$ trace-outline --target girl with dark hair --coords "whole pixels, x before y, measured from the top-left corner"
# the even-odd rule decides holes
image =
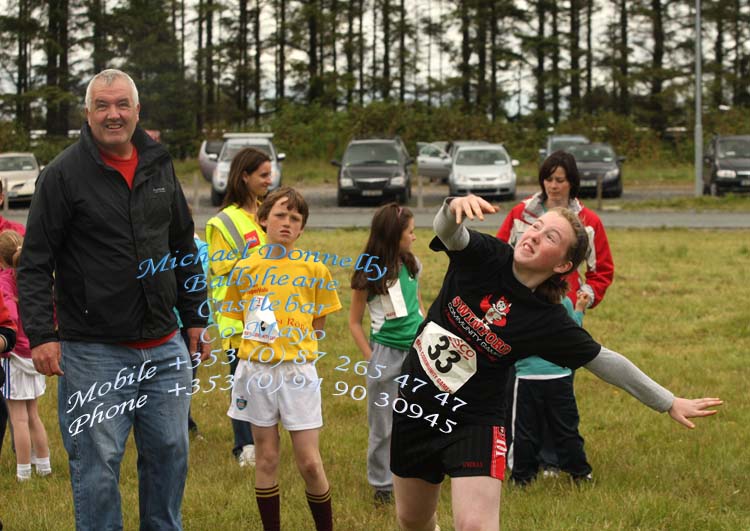
[[[254,148],[245,148],[236,154],[231,163],[226,193],[221,211],[207,222],[206,229],[209,257],[209,275],[213,277],[226,277],[239,260],[247,257],[266,242],[265,232],[257,220],[257,211],[272,182],[272,168],[269,155]],[[243,323],[217,311],[214,317],[222,337],[222,346],[230,360],[230,373],[234,374],[238,361],[236,354],[242,342]],[[234,444],[232,452],[241,467],[255,466],[255,449],[250,423],[233,419]],[[217,303],[223,302],[227,289],[227,281],[217,281],[212,284],[210,298]]]
[[[522,236],[514,248],[490,235],[468,230],[460,223],[464,217],[484,219],[486,213],[496,213],[496,208],[475,195],[448,199],[434,219],[435,237],[429,247],[448,254],[449,266],[439,295],[429,310],[398,377],[399,397],[393,401],[394,409],[391,455],[398,521],[404,530],[433,531],[441,484],[445,475],[451,476],[451,495],[455,530],[499,530],[501,481],[504,477],[505,451],[503,398],[508,369],[519,359],[536,355],[560,365],[575,368],[584,366],[605,381],[619,386],[653,409],[667,411],[674,420],[690,428],[695,427],[689,418],[715,414],[710,408],[722,404],[718,398],[689,399],[678,398],[649,378],[623,356],[599,344],[569,317],[559,301],[566,288],[563,278],[585,258],[588,237],[576,214],[557,208],[542,215]],[[408,407],[394,408],[397,401],[403,401]]]
[[[379,208],[372,218],[370,234],[363,253],[378,257],[378,262],[386,266],[387,271],[383,278],[371,282],[363,270],[354,271],[351,286],[353,290],[349,319],[350,331],[365,360],[369,361],[367,384],[369,433],[367,469],[368,481],[375,490],[375,501],[379,504],[391,502],[393,485],[389,466],[392,407],[383,407],[383,401],[389,404],[396,398],[397,384],[394,379],[398,374],[424,315],[424,311],[417,279],[422,266],[410,249],[415,240],[413,215],[408,208],[392,203]],[[369,342],[362,325],[365,307],[370,311],[370,337]]]

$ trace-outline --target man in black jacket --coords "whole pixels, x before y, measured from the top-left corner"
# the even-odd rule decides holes
[[[197,310],[206,297],[205,291],[188,291],[185,280],[203,272],[197,260],[179,260],[187,254],[196,255],[193,222],[168,152],[138,127],[138,93],[132,78],[119,70],[104,70],[92,79],[86,91],[86,119],[79,141],[58,155],[40,175],[31,207],[18,278],[21,314],[36,369],[45,375],[60,375],[58,397],[60,426],[69,461],[77,530],[122,529],[119,488],[119,467],[132,425],[137,446],[141,529],[182,530],[180,509],[187,471],[188,445],[187,423],[191,374],[188,353],[178,331],[173,306],[178,309],[190,339],[190,351],[208,357],[208,345],[199,344],[206,321]],[[180,267],[149,267],[161,263]]]

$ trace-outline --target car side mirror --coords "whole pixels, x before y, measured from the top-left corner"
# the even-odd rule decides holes
[[[446,153],[441,153],[440,158],[443,159],[450,159],[450,156]]]
[[[410,157],[408,157],[405,164],[410,165],[415,163],[415,159]]]
[[[276,159],[277,157],[277,161],[281,162],[281,161],[285,160],[286,156],[285,153],[278,153]]]
[[[520,162],[516,159],[512,159],[511,161],[511,165],[514,167],[516,167],[520,165]]]
[[[624,156],[621,156],[617,158],[618,163],[623,163],[628,159]]]
[[[337,160],[332,160],[331,159],[330,164],[337,167],[342,167],[342,163]]]
[[[208,159],[212,161],[217,161],[218,159],[218,154],[214,153],[208,153],[207,156]]]
[[[45,167],[44,165],[40,165],[39,168],[40,173]]]

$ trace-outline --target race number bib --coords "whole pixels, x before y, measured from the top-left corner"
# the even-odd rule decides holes
[[[415,347],[422,367],[435,385],[443,391],[454,395],[477,371],[476,351],[462,339],[433,322],[429,322],[415,341]]]
[[[408,312],[401,288],[401,284],[398,278],[395,283],[388,288],[388,295],[380,295],[386,320],[408,316]]]
[[[242,338],[265,343],[273,343],[279,334],[274,312],[269,309],[261,309],[261,305],[263,300],[263,296],[255,296],[244,312],[244,326]]]

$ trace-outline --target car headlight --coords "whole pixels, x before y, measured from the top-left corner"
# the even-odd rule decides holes
[[[604,179],[611,179],[616,178],[619,174],[619,169],[615,168],[606,172],[604,175]]]
[[[392,177],[390,180],[390,185],[393,186],[404,186],[405,184],[405,178],[402,174],[398,176]]]
[[[717,170],[716,174],[718,178],[735,178],[736,176],[736,171],[732,170]]]
[[[351,178],[341,177],[340,179],[340,183],[341,187],[351,187],[355,184]]]

